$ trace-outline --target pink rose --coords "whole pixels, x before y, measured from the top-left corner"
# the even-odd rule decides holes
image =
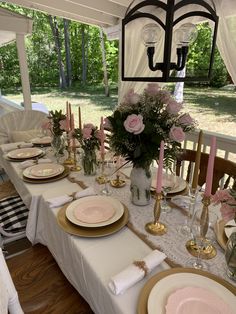
[[[158,84],[154,83],[150,83],[147,85],[147,89],[146,87],[145,91],[149,96],[156,96],[160,90],[160,88]]]
[[[166,90],[163,90],[163,89],[159,91],[158,96],[160,102],[164,104],[166,104],[173,100],[171,97],[170,92]]]
[[[170,100],[166,108],[167,112],[170,114],[177,114],[182,108],[182,104],[177,102],[176,101],[172,99],[173,100]]]
[[[64,120],[60,120],[59,125],[60,123],[60,129],[63,130],[68,131],[67,126],[68,128],[68,124],[66,120],[67,119],[62,119]]]
[[[234,219],[236,212],[236,208],[234,207],[232,207],[226,203],[222,203],[220,210],[221,212],[222,217],[225,222],[227,222],[233,219]]]
[[[172,126],[171,130],[170,128],[169,137],[170,139],[177,142],[181,142],[184,141],[185,137],[185,133],[183,131],[181,127]]]
[[[143,123],[143,117],[140,115],[132,114],[128,116],[124,122],[124,126],[127,132],[128,131],[129,133],[138,134],[139,134],[144,130],[145,126]]]
[[[140,97],[136,92],[135,94],[133,89],[130,89],[126,94],[124,97],[124,102],[130,104],[134,105],[138,103],[140,99]]]
[[[183,115],[179,118],[179,123],[183,125],[193,125],[194,123],[194,121],[191,116],[187,113]]]
[[[86,128],[95,129],[95,126],[91,123],[87,123],[86,125],[85,123],[83,127]]]
[[[86,127],[85,126],[82,130],[82,134],[84,139],[90,139],[91,138],[92,128]]]
[[[220,190],[216,191],[216,192],[211,198],[212,202],[216,204],[220,204],[222,202],[231,201],[235,200],[234,199],[230,194],[228,190],[224,189],[225,190]]]

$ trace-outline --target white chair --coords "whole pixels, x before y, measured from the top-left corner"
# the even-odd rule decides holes
[[[39,131],[41,128],[42,122],[47,118],[47,114],[41,111],[33,110],[24,110],[20,111],[13,111],[3,115],[0,118],[0,144],[11,142],[15,142],[13,137],[14,133],[18,133],[16,131],[19,133],[23,131],[28,131],[32,130]],[[24,139],[23,138],[19,141],[24,141]],[[27,136],[27,132],[25,132],[25,136],[26,134]],[[24,135],[24,134],[22,134],[22,138]]]
[[[8,314],[6,313],[15,314],[24,314],[24,313],[20,304],[17,291],[16,290],[9,271],[6,263],[1,248],[0,249],[0,313],[3,314]]]

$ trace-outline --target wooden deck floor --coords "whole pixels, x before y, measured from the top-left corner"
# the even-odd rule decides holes
[[[7,259],[7,263],[16,288],[18,292],[20,301],[25,314],[47,314],[93,314],[93,313],[88,304],[70,284],[65,277],[47,248],[39,244],[37,244],[21,254],[11,258]]]

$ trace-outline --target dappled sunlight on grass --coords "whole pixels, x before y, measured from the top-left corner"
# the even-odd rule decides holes
[[[186,87],[184,91],[185,107],[184,109],[190,113],[198,122],[199,128],[228,135],[236,136],[236,91],[219,89],[215,89],[204,87],[198,87],[194,88]],[[100,117],[110,115],[117,104],[118,99],[117,94],[117,88],[111,88],[111,94],[109,98],[104,95],[104,86],[93,86],[81,87],[72,87],[71,89],[62,91],[56,88],[37,88],[32,91],[32,101],[39,102],[45,104],[49,110],[61,109],[65,112],[67,100],[71,103],[75,117],[76,126],[78,126],[78,107],[81,106],[82,118],[83,122],[91,122],[97,125],[100,123]],[[10,99],[19,103],[23,101],[22,93],[4,93],[4,95]]]

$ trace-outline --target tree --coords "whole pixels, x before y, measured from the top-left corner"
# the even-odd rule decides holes
[[[100,28],[100,38],[101,42],[102,56],[103,67],[104,75],[105,94],[108,98],[109,96],[109,91],[108,76],[107,72],[106,55],[105,46],[104,42],[104,38],[102,28]]]
[[[53,18],[50,14],[48,17],[51,28],[53,35],[55,43],[55,47],[57,54],[58,63],[60,82],[60,88],[64,89],[65,87],[66,89],[66,80],[65,75],[64,66],[62,58],[61,49],[61,44],[59,30],[57,20],[58,19],[54,16]]]
[[[71,87],[72,81],[72,73],[71,64],[70,47],[70,43],[69,26],[69,22],[67,19],[63,19],[64,29],[64,33],[65,47],[66,65],[67,74],[66,77],[67,87]]]

